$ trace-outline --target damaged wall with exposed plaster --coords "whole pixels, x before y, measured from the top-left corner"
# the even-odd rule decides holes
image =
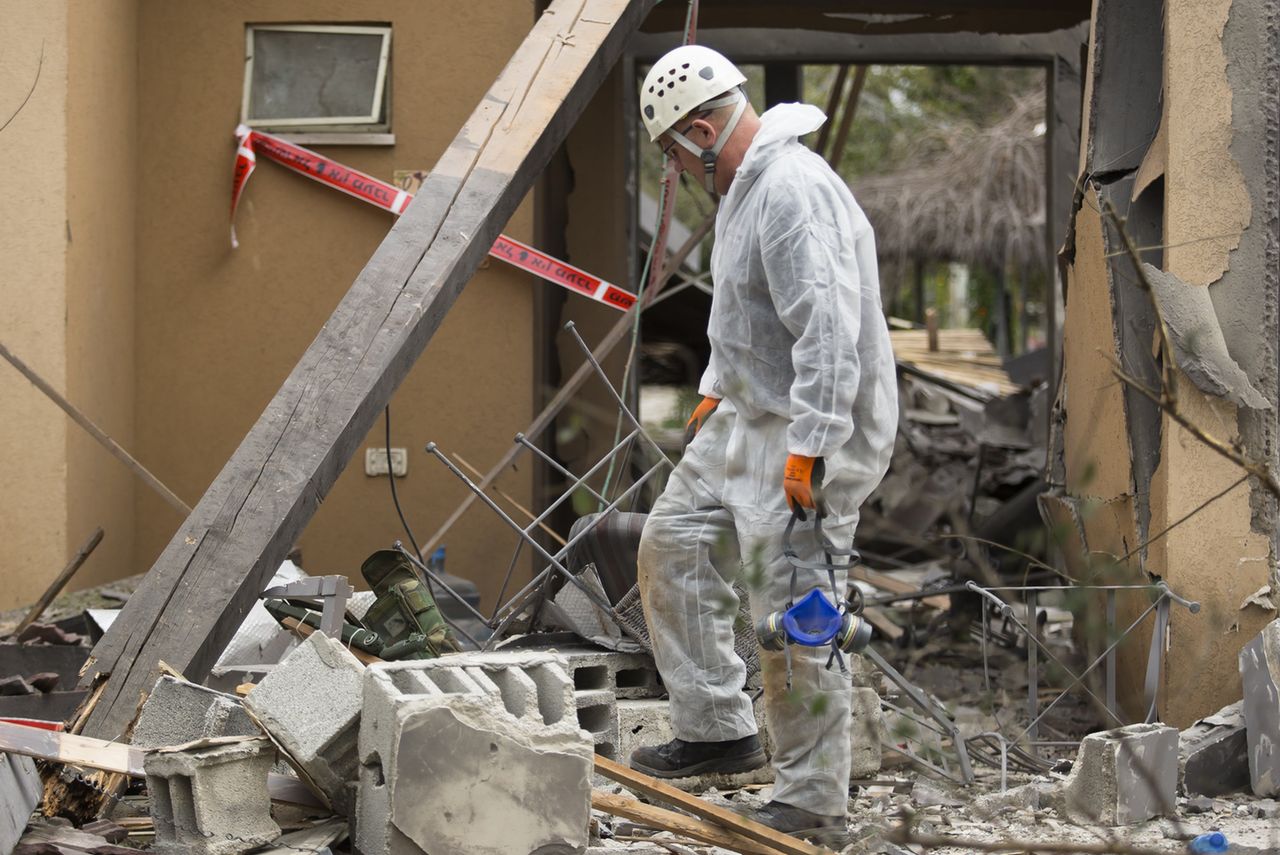
[[[1198,615],[1174,607],[1158,685],[1160,718],[1181,727],[1241,696],[1236,660],[1239,648],[1276,614],[1277,502],[1262,479],[1250,478],[1232,454],[1276,472],[1278,352],[1277,178],[1280,0],[1096,0],[1091,33],[1080,174],[1073,221],[1062,251],[1066,299],[1063,364],[1050,469],[1055,492],[1041,503],[1046,519],[1060,538],[1068,571],[1080,582],[1136,585],[1163,579],[1176,593],[1204,604]],[[1120,703],[1130,718],[1144,715],[1151,618],[1118,648]],[[1119,596],[1117,622],[1122,630],[1152,602],[1149,590],[1132,590]],[[1163,361],[1159,326],[1163,325],[1174,365]],[[1094,631],[1091,645],[1100,653],[1106,631]]]

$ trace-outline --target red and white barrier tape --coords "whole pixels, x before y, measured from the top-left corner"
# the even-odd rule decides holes
[[[235,212],[246,182],[256,166],[258,154],[312,179],[397,215],[402,214],[414,196],[406,191],[275,136],[240,125],[236,132],[238,142],[231,207],[231,238],[233,247],[238,246],[234,225]],[[635,295],[600,278],[501,234],[489,251],[489,255],[556,284],[622,311],[628,310],[636,301]]]

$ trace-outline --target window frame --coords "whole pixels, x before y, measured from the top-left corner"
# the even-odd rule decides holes
[[[392,30],[391,24],[373,25],[337,24],[265,24],[247,23],[245,29],[245,67],[241,109],[241,122],[250,127],[268,131],[277,130],[291,136],[314,134],[320,136],[336,135],[369,137],[381,141],[381,137],[390,137],[390,57]],[[382,37],[377,74],[372,101],[373,113],[363,116],[250,119],[250,108],[253,85],[254,37],[258,31],[308,32],[331,34],[378,35]]]

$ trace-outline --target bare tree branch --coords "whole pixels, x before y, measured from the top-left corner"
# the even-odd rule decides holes
[[[1239,447],[1214,437],[1192,422],[1177,409],[1176,398],[1167,394],[1158,393],[1124,371],[1115,360],[1103,354],[1113,364],[1113,372],[1121,381],[1134,388],[1152,401],[1171,418],[1207,446],[1255,477],[1276,497],[1280,499],[1280,484],[1268,466],[1245,455]]]

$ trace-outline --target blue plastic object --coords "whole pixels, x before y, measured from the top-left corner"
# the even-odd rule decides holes
[[[434,573],[443,573],[444,569],[446,554],[445,546],[440,546],[433,552],[428,560],[427,565]]]
[[[1226,853],[1230,850],[1226,836],[1220,832],[1212,832],[1196,836],[1188,845],[1188,851],[1194,853]]]
[[[793,642],[806,646],[817,647],[830,643],[840,629],[843,615],[820,590],[815,588],[784,612],[782,622],[788,636]]]

